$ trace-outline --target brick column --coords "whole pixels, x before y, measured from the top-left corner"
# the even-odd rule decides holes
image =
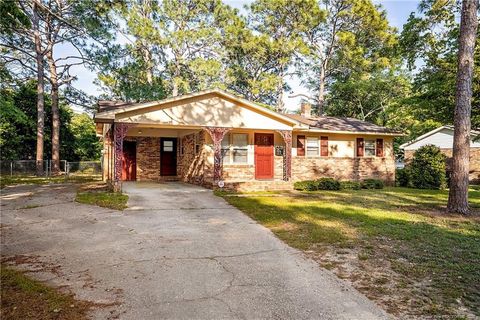
[[[114,172],[113,177],[114,175],[113,187],[115,192],[121,192],[121,176],[122,172],[123,150],[123,141],[125,137],[127,132],[131,127],[135,126],[135,124],[118,123],[114,123],[113,140],[114,138]]]
[[[204,129],[210,134],[213,141],[214,147],[214,183],[217,184],[221,180],[222,176],[222,162],[221,147],[221,143],[226,133],[230,131],[230,128],[216,127],[208,127]]]
[[[285,142],[285,151],[283,159],[284,164],[283,167],[283,177],[284,181],[288,181],[291,180],[291,176],[292,154],[292,131],[286,130],[278,130],[279,133],[282,137]]]

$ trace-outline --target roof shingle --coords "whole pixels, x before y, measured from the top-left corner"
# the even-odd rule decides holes
[[[295,114],[284,114],[293,119],[298,121],[303,124],[310,126],[310,128],[331,131],[356,132],[384,133],[395,134],[401,134],[401,132],[397,130],[380,126],[364,121],[358,119],[343,117],[333,117],[329,116],[311,117],[307,118],[301,115]]]

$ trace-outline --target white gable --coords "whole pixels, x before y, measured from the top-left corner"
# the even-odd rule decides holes
[[[207,95],[201,97],[178,101],[136,110],[129,111],[121,113],[115,115],[115,121],[128,122],[143,124],[149,124],[183,126],[213,126],[239,128],[285,130],[291,130],[293,125],[280,119],[276,119],[266,112],[262,112],[228,99],[225,99],[216,95]]]
[[[453,148],[453,130],[449,128],[444,128],[422,139],[417,140],[411,144],[404,147],[404,150],[416,150],[421,147],[427,145],[434,145],[440,148],[445,149],[449,149]],[[480,142],[475,142],[471,141],[471,148],[480,148]]]

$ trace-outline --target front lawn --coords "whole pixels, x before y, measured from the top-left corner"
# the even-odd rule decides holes
[[[87,319],[87,312],[93,306],[89,303],[75,300],[72,295],[62,293],[39,282],[31,279],[22,273],[2,265],[0,268],[1,278],[1,319],[7,320],[40,319],[55,319],[74,320]]]
[[[448,191],[421,190],[402,188],[389,188],[381,190],[296,192],[260,194],[223,194],[225,199],[268,228],[288,244],[302,250],[326,268],[330,269],[340,277],[350,280],[356,288],[385,308],[389,312],[400,317],[417,316],[464,316],[471,317],[480,316],[480,217],[480,191],[470,191],[471,209],[477,214],[477,218],[442,215],[448,196]]]

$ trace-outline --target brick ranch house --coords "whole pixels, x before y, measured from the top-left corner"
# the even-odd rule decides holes
[[[103,142],[103,172],[105,180],[111,182],[116,190],[121,190],[121,181],[162,181],[177,180],[209,187],[222,186],[226,188],[240,190],[268,190],[291,189],[294,181],[330,177],[342,180],[360,180],[368,178],[377,178],[393,185],[395,177],[395,164],[393,150],[393,139],[399,132],[355,119],[328,117],[311,117],[309,104],[302,104],[302,115],[278,113],[221,90],[213,89],[148,103],[126,103],[107,101],[99,101],[99,110],[95,116],[96,129]]]
[[[430,131],[414,140],[401,145],[400,149],[404,150],[404,154],[405,162],[408,163],[413,157],[414,152],[424,145],[434,145],[440,148],[441,152],[448,158],[446,160],[447,174],[450,174],[452,161],[453,141],[454,127],[447,125],[448,126],[443,126]],[[480,184],[480,141],[474,141],[480,136],[480,132],[475,130],[471,130],[470,155],[470,162],[469,179],[471,183]]]

